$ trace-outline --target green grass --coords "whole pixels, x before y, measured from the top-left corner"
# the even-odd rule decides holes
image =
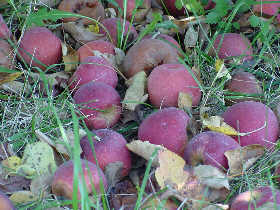
[[[84,181],[78,177],[82,172],[81,167],[79,145],[79,128],[85,129],[89,138],[93,135],[81,121],[82,117],[77,116],[77,107],[72,102],[71,96],[66,89],[61,95],[53,97],[51,88],[47,88],[45,94],[38,93],[39,82],[31,78],[30,74],[32,70],[25,62],[16,66],[15,71],[23,71],[24,85],[18,94],[8,94],[0,89],[0,141],[9,142],[14,152],[21,156],[25,145],[37,141],[34,130],[39,130],[47,135],[54,141],[58,141],[61,136],[64,141],[68,142],[66,130],[71,128],[74,132],[75,140],[73,148],[66,144],[74,162],[74,192],[72,201],[56,199],[50,196],[25,205],[17,206],[21,209],[45,209],[49,207],[55,207],[72,205],[75,210],[80,205],[84,209],[111,209],[108,196],[103,187],[100,198],[93,187],[93,195],[95,202],[88,195]],[[218,78],[214,68],[216,58],[210,57],[207,53],[217,35],[222,32],[233,32],[238,31],[234,26],[238,11],[245,5],[244,1],[238,1],[228,12],[223,21],[210,25],[216,30],[211,30],[206,38],[209,43],[208,47],[197,44],[190,53],[186,52],[180,62],[189,66],[197,65],[201,72],[201,82],[196,78],[203,95],[200,105],[194,110],[198,112],[201,106],[211,107],[210,114],[221,114],[226,108],[225,100],[247,97],[247,94],[232,94],[224,89],[227,78]],[[227,68],[231,71],[237,67],[242,67],[247,71],[253,73],[262,83],[264,94],[260,96],[256,95],[251,96],[274,108],[280,100],[279,60],[280,56],[280,35],[275,29],[269,29],[268,23],[258,18],[258,22],[254,22],[253,32],[247,35],[251,40],[256,52],[256,47],[261,40],[263,44],[260,49],[254,56],[254,62],[248,65],[235,63],[227,64]],[[223,203],[228,204],[238,193],[261,186],[268,185],[274,186],[279,190],[279,184],[273,174],[275,167],[280,164],[279,143],[277,143],[275,151],[267,151],[252,167],[245,171],[242,176],[234,177],[230,180],[231,193]],[[1,13],[12,27],[13,31],[24,30],[33,23],[44,24],[43,20],[48,19],[48,25],[54,24],[56,20],[65,17],[73,16],[72,14],[56,11],[40,10],[40,15],[34,13],[33,2],[10,1],[8,5],[0,9]],[[134,209],[140,209],[146,197],[145,188],[153,172],[150,160],[147,164],[142,185],[138,186],[138,198]],[[129,138],[135,137],[138,125],[135,121],[122,126],[117,126],[113,128]],[[158,30],[158,26],[164,22],[161,16],[155,16],[154,21],[148,25],[135,42],[139,42],[145,35]],[[131,45],[128,41],[128,36],[124,36],[124,23],[119,25],[118,38],[118,47],[125,50]],[[40,75],[45,85],[48,86],[45,73],[41,71]],[[82,199],[78,201],[77,194],[78,187],[82,195]],[[14,43],[13,47],[17,50],[18,44]],[[126,15],[126,7],[122,13]],[[58,64],[54,69],[60,69]],[[93,152],[94,146],[90,140]],[[132,18],[131,25],[133,24],[134,14]],[[79,18],[85,16],[74,15]],[[1,68],[1,72],[6,71]],[[150,110],[150,106],[145,107]]]

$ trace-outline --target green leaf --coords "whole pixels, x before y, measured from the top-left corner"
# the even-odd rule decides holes
[[[183,2],[186,0],[176,0],[175,3],[175,7],[179,10],[183,8],[183,4],[184,6],[186,2]]]
[[[154,31],[157,25],[157,23],[162,21],[162,17],[160,13],[155,13],[153,14],[154,18],[150,24],[146,25],[145,29],[142,31],[141,32],[136,42],[140,41],[144,36]]]
[[[228,11],[232,9],[232,6],[228,0],[213,0],[216,4],[216,5],[206,17],[206,22],[209,23],[213,23],[211,24],[217,23],[225,16],[227,15]]]
[[[156,28],[159,29],[157,28],[170,29],[174,28],[178,29],[178,26],[175,24],[170,20],[167,20],[160,23],[157,23]]]
[[[234,28],[239,30],[240,28],[240,24],[237,22],[233,22],[233,26]]]
[[[254,15],[252,15],[251,17],[250,15],[249,21],[252,27],[256,27],[260,25],[261,22],[260,21],[259,17],[258,17]]]
[[[59,19],[69,17],[81,17],[79,18],[86,17],[81,15],[63,11],[54,9],[50,10],[49,10],[45,7],[41,9],[40,9],[36,12],[29,15],[26,20],[26,23],[28,27],[32,26],[32,24],[34,24],[38,26],[45,26],[45,25],[44,21],[49,20],[56,21]]]

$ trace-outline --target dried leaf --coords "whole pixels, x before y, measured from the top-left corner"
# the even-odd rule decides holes
[[[239,175],[241,174],[247,169],[255,163],[258,158],[264,154],[265,150],[263,146],[255,144],[256,145],[252,145],[244,146],[244,147],[233,150],[229,150],[224,153],[228,161],[229,168],[230,172],[230,175]]]
[[[192,107],[192,96],[191,98],[190,94],[182,92],[179,92],[178,99],[178,107],[186,110],[190,110]]]
[[[219,204],[212,204],[206,207],[202,208],[202,210],[229,210],[229,205]]]
[[[30,182],[30,180],[25,178],[25,177],[17,175],[13,176],[7,176],[6,172],[2,169],[0,171],[0,190],[5,193],[7,192],[11,193],[12,192],[23,190],[29,188]]]
[[[159,151],[158,155],[159,167],[156,169],[155,174],[156,179],[161,188],[165,188],[167,182],[171,183],[176,185],[176,189],[180,191],[184,186],[187,181],[188,177],[187,178],[185,171],[184,173],[185,160],[176,154],[168,150],[162,150],[164,151]]]
[[[65,72],[69,72],[74,71],[77,67],[79,63],[79,57],[77,51],[72,48],[71,46],[64,43],[60,44],[62,45],[63,58],[63,62],[65,66]]]
[[[130,143],[126,145],[129,150],[138,155],[142,157],[148,161],[151,157],[153,153],[156,149],[159,149],[159,151],[168,150],[162,146],[149,143],[148,141],[135,140]],[[159,165],[158,158],[159,157],[155,157],[155,158],[152,163],[153,166],[157,166]]]
[[[181,19],[177,19],[172,16],[168,16],[167,18],[171,21],[179,28],[179,32],[182,33],[184,32],[186,28],[190,25],[198,24],[199,23],[204,22],[205,18],[204,16],[196,16],[198,17],[193,16]],[[171,29],[171,31],[177,32],[177,30]]]
[[[198,32],[194,30],[193,26],[191,25],[188,29],[185,34],[184,40],[184,44],[186,51],[188,48],[192,48],[195,47],[198,39]]]
[[[50,187],[52,183],[53,175],[49,173],[45,174],[43,174],[35,178],[31,181],[30,190],[33,194],[34,195],[38,196],[39,197],[42,193],[46,198],[51,192]]]
[[[227,135],[235,135],[233,136],[241,135],[235,129],[226,123],[225,123],[223,118],[219,116],[213,116],[209,117],[207,116],[203,116],[202,119],[202,125],[213,131],[214,131],[226,134]]]
[[[231,76],[227,68],[225,67],[224,62],[223,60],[217,59],[215,63],[215,68],[218,73],[217,72],[216,78],[220,78],[224,77],[228,79],[226,80],[230,80],[231,78]]]
[[[116,185],[115,184],[121,180],[122,176],[123,163],[119,161],[111,163],[110,163],[106,166],[104,171],[108,182],[108,185],[112,187]]]
[[[189,209],[199,209],[206,206],[211,202],[222,199],[225,199],[229,191],[229,185],[225,175],[219,171],[215,167],[209,166],[202,166],[194,168],[185,165],[185,161],[179,156],[168,150],[164,151],[160,151],[158,156],[159,160],[160,166],[156,169],[155,174],[156,179],[161,188],[167,187],[169,189],[164,193],[168,193],[165,195],[167,199],[167,197],[174,196],[188,205]]]
[[[13,81],[5,83],[1,85],[0,84],[0,89],[2,89],[11,93],[20,94],[21,94],[22,91],[24,91],[24,93],[28,93],[30,91],[31,87],[28,83],[25,83],[17,81]]]
[[[16,171],[19,166],[21,165],[22,161],[20,157],[16,156],[12,156],[10,157],[9,157],[1,162],[3,166],[8,168],[9,169],[13,171]]]
[[[129,86],[129,87],[126,92],[123,103],[123,108],[133,111],[134,111],[136,106],[140,103],[142,103],[146,101],[148,97],[147,93],[146,95],[146,90],[147,76],[145,72],[143,71],[136,73],[128,82]]]
[[[22,72],[10,73],[8,73],[0,72],[0,85],[4,85],[2,84],[7,83],[15,80],[22,75]]]
[[[27,144],[25,148],[22,160],[22,164],[18,169],[18,171],[22,173],[28,175],[26,176],[35,178],[33,177],[47,173],[52,173],[56,168],[56,164],[54,158],[54,154],[52,149],[47,143],[43,142],[38,142],[31,144]]]
[[[92,41],[97,40],[105,36],[101,34],[97,34],[90,31],[81,23],[73,22],[69,22],[67,23],[63,23],[63,27],[65,30],[66,31],[71,34],[74,39],[78,42],[85,43]]]
[[[10,196],[10,200],[15,204],[22,204],[30,202],[35,201],[39,198],[38,197],[34,195],[31,191],[18,191],[16,192],[15,192]]]
[[[125,56],[125,52],[119,48],[114,48],[115,54],[116,54],[115,57],[115,62],[117,66],[120,66],[121,65],[123,61]]]
[[[229,190],[230,188],[228,180],[225,174],[220,171],[215,167],[208,165],[200,165],[195,167],[194,168],[194,174],[198,177],[202,184],[215,189],[220,189],[225,188]]]

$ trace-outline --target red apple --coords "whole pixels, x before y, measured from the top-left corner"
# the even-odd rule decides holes
[[[249,209],[254,210],[259,207],[260,207],[266,203],[270,202],[275,203],[278,205],[280,204],[280,191],[269,186],[263,186],[265,187],[260,187],[256,189],[251,191],[247,191],[240,194],[235,198],[231,205],[231,206],[230,210],[247,210]]]
[[[210,131],[206,131],[208,132],[203,132],[193,137],[188,143],[185,150],[184,154],[184,158],[189,165],[195,166],[199,164],[210,165],[218,168],[223,170],[228,168],[228,163],[227,159],[224,154],[226,151],[235,149],[240,148],[240,145],[231,137],[221,133]]]
[[[92,131],[94,136],[92,137],[93,141],[94,149],[98,163],[101,169],[104,170],[108,164],[120,161],[123,165],[122,176],[127,176],[131,168],[131,156],[129,151],[126,146],[127,142],[124,137],[120,134],[112,130],[108,129],[101,129]],[[91,146],[91,145],[87,136],[84,136],[80,142],[82,150],[83,150],[82,157],[94,163],[96,163]],[[94,135],[99,137],[98,141]]]
[[[52,191],[55,195],[60,196],[62,196],[69,199],[72,199],[74,174],[73,175],[74,169],[74,163],[71,159],[58,167],[54,175],[52,183]],[[93,186],[97,193],[103,192],[102,191],[101,185],[101,179],[105,192],[107,189],[107,181],[105,176],[102,170],[100,169],[94,164],[85,160],[81,160],[82,167],[83,173],[83,178],[79,173],[80,181],[84,180],[86,185],[87,192],[90,193],[92,192]],[[80,199],[81,195],[79,190],[78,197]]]
[[[189,116],[182,110],[172,107],[168,108],[165,108],[154,113],[153,113],[143,120],[139,127],[138,132],[138,138],[143,141],[148,141],[153,144],[162,145],[168,149],[180,155],[182,155],[185,147],[187,143],[187,133],[186,129],[189,121]]]
[[[228,108],[223,115],[224,121],[238,131],[242,133],[250,133],[244,136],[240,136],[240,145],[243,146],[254,144],[259,144],[268,148],[273,148],[278,138],[279,124],[276,116],[273,112],[269,107],[259,102],[249,101],[244,102],[240,102]],[[237,142],[239,142],[239,137],[234,137]]]

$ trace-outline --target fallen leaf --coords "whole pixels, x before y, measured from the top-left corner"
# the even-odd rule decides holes
[[[24,204],[30,202],[36,201],[38,198],[37,196],[33,195],[31,191],[19,191],[15,192],[9,197],[11,201],[15,204]]]
[[[79,63],[79,57],[77,51],[72,48],[71,46],[64,43],[61,43],[62,47],[63,58],[63,62],[65,66],[65,72],[70,72],[75,71]]]
[[[111,163],[110,163],[106,166],[104,171],[108,182],[108,185],[111,187],[115,186],[115,184],[121,180],[122,176],[123,163],[119,161]]]
[[[2,142],[4,143],[0,143],[0,160],[3,160],[10,156],[16,155],[15,154],[11,148],[11,145],[7,142]]]
[[[116,54],[115,57],[115,61],[116,65],[120,66],[121,65],[123,61],[125,56],[125,52],[119,48],[114,48],[115,54]]]
[[[35,130],[35,134],[38,139],[43,142],[45,142],[51,146],[58,152],[62,154],[68,159],[71,157],[72,148],[74,147],[75,143],[75,138],[72,129],[68,129],[65,131],[67,138],[68,142],[65,142],[63,138],[61,136],[57,142],[56,140],[56,142],[52,140],[46,135],[39,130]],[[79,136],[80,138],[87,134],[86,133],[83,129],[79,129]],[[82,150],[80,147],[80,152],[82,152]],[[70,145],[70,149],[69,151],[69,147]]]
[[[186,50],[189,50],[187,49],[191,48],[195,47],[198,40],[198,32],[194,30],[194,28],[191,24],[185,34],[184,39],[184,45]]]
[[[231,78],[231,76],[228,70],[225,65],[223,60],[219,59],[217,59],[215,63],[215,68],[217,72],[216,78],[222,78],[224,77],[228,80],[232,79]]]
[[[216,168],[211,166],[200,166],[195,168],[185,165],[185,161],[179,156],[168,150],[160,151],[158,157],[160,165],[155,172],[155,176],[158,183],[161,188],[166,188],[168,189],[165,193],[166,198],[173,196],[184,202],[188,205],[189,209],[199,209],[208,206],[210,201],[212,202],[225,199],[229,191],[229,185],[226,176]]]
[[[143,71],[136,73],[131,79],[130,78],[127,82],[129,86],[129,88],[127,89],[122,105],[123,103],[123,108],[126,109],[133,111],[134,111],[136,106],[140,103],[140,104],[144,102],[148,99],[148,94],[147,96],[146,92],[147,74]]]
[[[20,157],[16,156],[12,156],[10,157],[9,157],[1,162],[1,163],[3,166],[8,168],[8,170],[16,171],[19,166],[21,165],[22,161]]]
[[[50,173],[54,172],[56,168],[56,164],[54,158],[54,154],[52,149],[47,143],[43,142],[35,142],[37,143],[27,144],[24,150],[24,152],[22,160],[22,165],[18,168],[18,172],[25,174],[28,177],[33,178],[39,175],[45,174],[46,173]]]
[[[73,38],[79,43],[86,43],[92,41],[97,40],[105,36],[101,34],[94,33],[90,31],[80,22],[69,22],[67,23],[63,23],[63,28],[64,28],[66,32],[70,33]]]
[[[152,156],[152,155],[157,148],[160,151],[167,150],[167,149],[160,145],[157,145],[149,143],[148,141],[135,140],[130,143],[126,145],[129,150],[138,155],[142,157],[148,161],[149,161]],[[157,166],[159,165],[158,158],[159,157],[155,157],[152,163],[153,166]]]
[[[177,19],[172,16],[167,16],[168,20],[172,21],[179,29],[179,33],[183,33],[188,26],[191,25],[198,24],[205,21],[205,17],[203,16],[196,16],[198,17],[193,16],[181,19]],[[174,32],[178,32],[176,28],[176,31],[175,29],[171,29],[171,31],[173,30]]]
[[[28,189],[30,185],[30,180],[25,178],[26,177],[18,175],[12,176],[6,176],[6,173],[2,170],[1,169],[0,178],[0,190],[5,193],[9,193],[22,190]]]
[[[229,168],[230,174],[231,175],[233,176],[242,174],[243,172],[255,163],[258,158],[264,154],[265,150],[263,146],[255,144],[256,145],[251,145],[245,146],[241,148],[226,151],[224,154],[226,157],[228,161]]]
[[[208,117],[207,115],[201,115],[202,121],[202,125],[213,131],[214,131],[226,134],[227,135],[231,135],[235,136],[240,135],[235,129],[226,123],[225,123],[223,118],[219,116],[212,116]]]
[[[48,197],[50,195],[51,191],[50,187],[52,183],[53,175],[49,173],[45,173],[47,174],[43,174],[39,176],[38,176],[31,181],[30,187],[30,191],[31,191],[33,195],[40,197],[42,194],[44,198],[45,197]]]
[[[212,188],[219,189],[225,188],[229,190],[230,188],[228,180],[225,174],[220,171],[215,167],[208,165],[200,165],[195,167],[194,168],[194,174],[198,177],[202,184]]]
[[[159,167],[156,169],[155,174],[156,179],[161,188],[165,188],[167,182],[171,183],[176,185],[176,188],[179,192],[183,187],[187,181],[188,177],[187,178],[185,171],[184,173],[185,160],[176,154],[168,150],[162,150],[164,151],[159,151],[158,155]]]
[[[182,92],[179,92],[178,99],[178,107],[186,110],[191,110],[192,106],[192,96],[191,98],[190,94]]]
[[[2,84],[7,83],[15,80],[22,75],[22,72],[10,73],[8,73],[0,72],[0,85],[4,85]]]
[[[202,210],[229,210],[229,205],[219,204],[212,204],[206,207],[202,208]]]
[[[8,92],[17,94],[21,94],[22,92],[27,93],[29,93],[31,88],[31,86],[27,83],[25,83],[17,81],[12,81],[10,82],[5,83],[1,85],[0,84],[0,89],[2,89]]]

